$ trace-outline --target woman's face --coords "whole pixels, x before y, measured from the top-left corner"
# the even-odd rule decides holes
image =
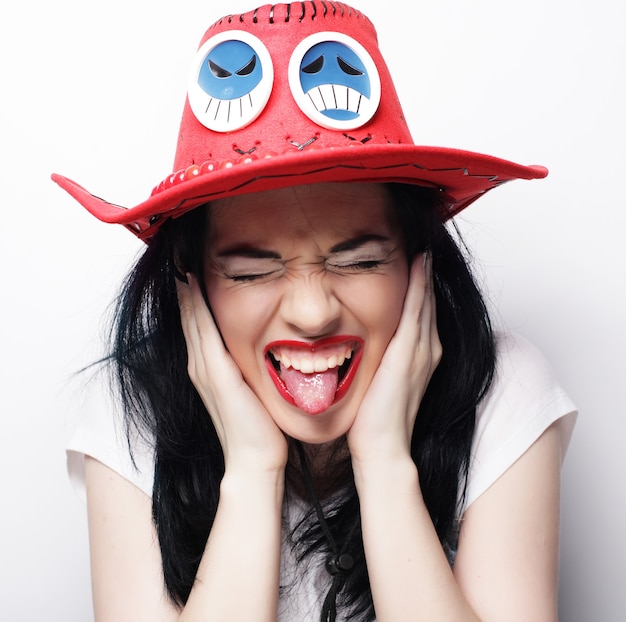
[[[206,285],[210,305],[226,345],[246,381],[285,434],[308,443],[325,443],[347,433],[399,321],[408,280],[408,268],[403,242],[387,190],[381,184],[339,183],[293,187],[215,201],[210,208],[208,246],[206,261]]]

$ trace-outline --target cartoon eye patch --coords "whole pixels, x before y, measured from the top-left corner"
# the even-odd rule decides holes
[[[369,98],[371,91],[369,77],[366,69],[358,56],[343,44],[335,42],[325,42],[316,45],[305,54],[301,62],[300,73],[300,81],[303,91],[313,100],[318,111],[331,119],[350,120],[358,118],[362,98]]]
[[[261,41],[249,33],[241,31],[232,31],[214,36],[202,45],[196,55],[189,82],[188,95],[190,105],[197,119],[209,129],[220,132],[226,132],[244,127],[256,119],[266,105],[272,90],[273,80],[273,67],[269,53]]]
[[[293,96],[301,109],[311,120],[325,128],[346,130],[360,127],[372,118],[380,102],[380,79],[374,63],[367,51],[356,41],[340,33],[325,32],[312,35],[298,45],[291,58],[289,69],[289,80]]]
[[[292,95],[303,113],[319,126],[342,131],[356,129],[366,124],[374,116],[380,101],[381,91],[379,74],[372,58],[362,45],[350,37],[337,32],[321,32],[308,37],[296,46],[288,65],[288,77]],[[189,103],[196,118],[207,128],[219,132],[228,132],[243,128],[253,122],[261,113],[269,100],[273,88],[274,72],[272,60],[266,47],[258,38],[248,32],[235,30],[219,33],[204,43],[196,54],[189,79],[188,94]]]
[[[234,41],[230,40],[220,44],[209,53],[202,64],[198,77],[198,84],[208,95],[219,100],[233,100],[248,96],[261,81],[263,72],[256,53],[252,47],[241,41]]]

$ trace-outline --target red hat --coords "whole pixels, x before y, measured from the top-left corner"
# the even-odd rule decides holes
[[[366,16],[343,3],[323,0],[263,6],[246,14],[226,16],[210,27],[202,39],[192,67],[174,163],[174,172],[156,186],[148,199],[129,209],[104,201],[67,178],[55,174],[51,178],[103,222],[123,224],[142,240],[149,241],[166,219],[177,216],[201,204],[224,197],[294,185],[341,181],[399,182],[431,187],[441,195],[445,219],[454,215],[490,189],[512,179],[545,178],[548,170],[540,166],[524,166],[485,155],[460,150],[415,145],[410,134],[389,71],[380,53],[375,28]]]

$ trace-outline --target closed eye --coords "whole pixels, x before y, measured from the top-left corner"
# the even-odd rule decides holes
[[[365,234],[341,242],[333,247],[329,256],[325,262],[326,269],[335,272],[362,272],[373,271],[390,261],[394,253],[395,247],[387,237],[374,234]]]
[[[361,272],[371,271],[376,269],[387,261],[382,260],[361,260],[363,261],[341,262],[327,262],[327,269],[334,271],[349,271],[354,272],[363,271]]]
[[[275,270],[275,271],[264,273],[246,274],[232,275],[224,274],[225,277],[236,283],[248,283],[256,281],[264,280],[268,280],[271,278],[276,278],[280,274],[281,270]]]
[[[271,280],[282,275],[284,271],[284,265],[282,261],[269,257],[250,257],[243,255],[235,255],[219,258],[215,265],[215,271],[224,278],[229,280],[234,283],[248,283]]]
[[[284,263],[279,254],[273,251],[244,244],[224,249],[218,252],[212,263],[214,272],[220,276],[235,283],[251,283],[251,282],[271,279],[281,275],[284,270]]]

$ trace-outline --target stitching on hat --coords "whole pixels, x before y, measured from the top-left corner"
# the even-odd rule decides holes
[[[303,143],[301,144],[296,141],[288,141],[290,142],[288,143],[297,148],[298,151],[302,151],[307,147],[314,143],[314,142],[318,140],[318,136],[314,136],[309,139]]]
[[[358,139],[345,133],[344,132],[343,136],[348,139],[355,142],[359,142],[363,144],[367,143],[368,142],[373,139],[373,136],[370,134],[361,139]]]
[[[233,144],[233,150],[238,154],[243,156],[244,155],[249,155],[253,153],[253,152],[257,150],[257,146],[256,145],[247,150],[244,150],[240,148],[235,144],[234,146]]]
[[[320,11],[322,17],[326,17],[332,9],[333,18],[339,13],[341,17],[345,17],[347,13],[348,17],[363,18],[364,16],[361,12],[344,3],[333,0],[309,0],[311,6],[310,19],[315,21]],[[306,0],[298,3],[292,2],[284,3],[286,11],[284,22],[289,23],[292,19],[296,19],[292,13],[292,6],[296,4],[300,5],[300,14],[297,20],[300,22],[304,21],[308,13]],[[271,4],[269,12],[268,21],[271,25],[276,23],[275,17],[278,4]],[[256,7],[252,13],[252,21],[255,25],[259,23],[259,12],[262,7]],[[212,26],[217,26],[226,20],[230,24],[236,17],[231,14],[220,19]],[[238,16],[240,22],[244,23],[247,13],[243,13]]]

